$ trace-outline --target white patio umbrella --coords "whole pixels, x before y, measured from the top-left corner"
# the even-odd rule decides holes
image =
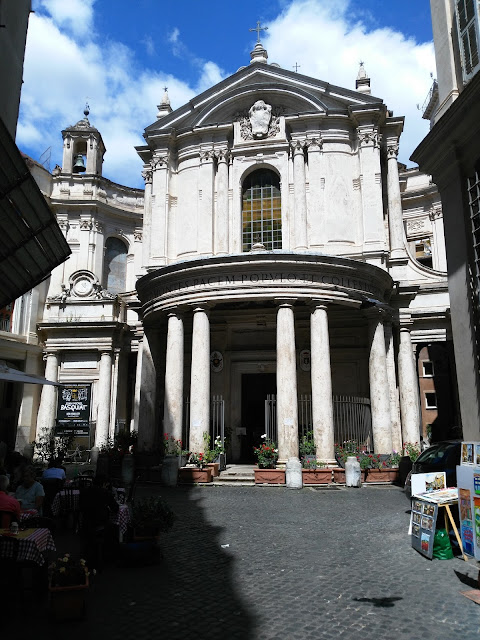
[[[59,383],[48,380],[46,378],[26,373],[8,366],[4,360],[0,360],[0,380],[11,381],[32,384],[41,384],[57,386],[61,386]]]

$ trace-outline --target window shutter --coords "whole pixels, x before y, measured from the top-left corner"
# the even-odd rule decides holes
[[[457,0],[456,5],[457,20],[458,26],[464,81],[468,81],[478,66],[479,62],[478,29],[478,8],[479,0]]]

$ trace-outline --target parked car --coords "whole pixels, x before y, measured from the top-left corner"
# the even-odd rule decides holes
[[[412,471],[408,474],[405,484],[405,493],[411,498],[411,475],[417,473],[446,472],[446,481],[447,487],[457,486],[456,470],[456,466],[460,464],[461,450],[461,440],[450,440],[438,442],[434,444],[421,453],[417,460],[413,462]]]

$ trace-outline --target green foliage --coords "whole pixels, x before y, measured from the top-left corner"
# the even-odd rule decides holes
[[[53,427],[51,430],[46,430],[40,435],[38,439],[32,443],[34,446],[34,456],[35,460],[45,463],[51,459],[62,457],[66,455],[67,451],[70,447],[74,437],[73,434],[64,436],[59,436],[55,435],[55,431]]]
[[[302,457],[301,460],[302,468],[315,470],[318,468],[322,468],[326,466],[324,462],[317,460],[314,458],[310,458]]]
[[[132,526],[137,529],[152,527],[158,528],[162,532],[166,532],[171,529],[175,520],[175,515],[168,504],[160,496],[152,496],[150,497],[141,499],[134,502],[132,509]]]
[[[259,447],[254,447],[254,453],[257,458],[258,466],[260,468],[275,468],[276,462],[278,459],[278,450],[275,443],[269,439],[268,439],[266,435],[263,435],[264,443]]]
[[[418,442],[413,443],[409,442],[405,442],[403,447],[404,451],[404,455],[410,457],[411,461],[415,462],[419,456],[421,452],[420,447]]]
[[[192,452],[190,456],[190,463],[194,464],[196,466],[200,469],[204,468],[208,462],[212,460],[208,460],[209,456],[207,456],[202,452],[196,453],[198,452]]]
[[[182,440],[177,440],[173,438],[173,436],[168,433],[163,433],[163,439],[164,455],[172,455],[181,456],[183,449],[183,445]]]
[[[301,439],[299,446],[299,451],[301,456],[310,455],[316,455],[316,446],[313,437],[313,431],[308,431]]]
[[[86,581],[86,577],[90,575],[84,559],[75,560],[68,552],[65,555],[49,565],[48,571],[51,586],[56,587],[61,587],[83,585]]]
[[[349,456],[359,456],[360,450],[357,440],[347,440],[349,441],[344,441],[342,445],[335,443],[334,447],[335,453],[340,460],[341,460],[344,464]]]

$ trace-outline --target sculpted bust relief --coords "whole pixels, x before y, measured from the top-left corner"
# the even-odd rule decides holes
[[[252,130],[253,138],[259,138],[266,137],[268,133],[272,109],[271,105],[266,104],[262,99],[253,104],[249,111],[249,118]]]

